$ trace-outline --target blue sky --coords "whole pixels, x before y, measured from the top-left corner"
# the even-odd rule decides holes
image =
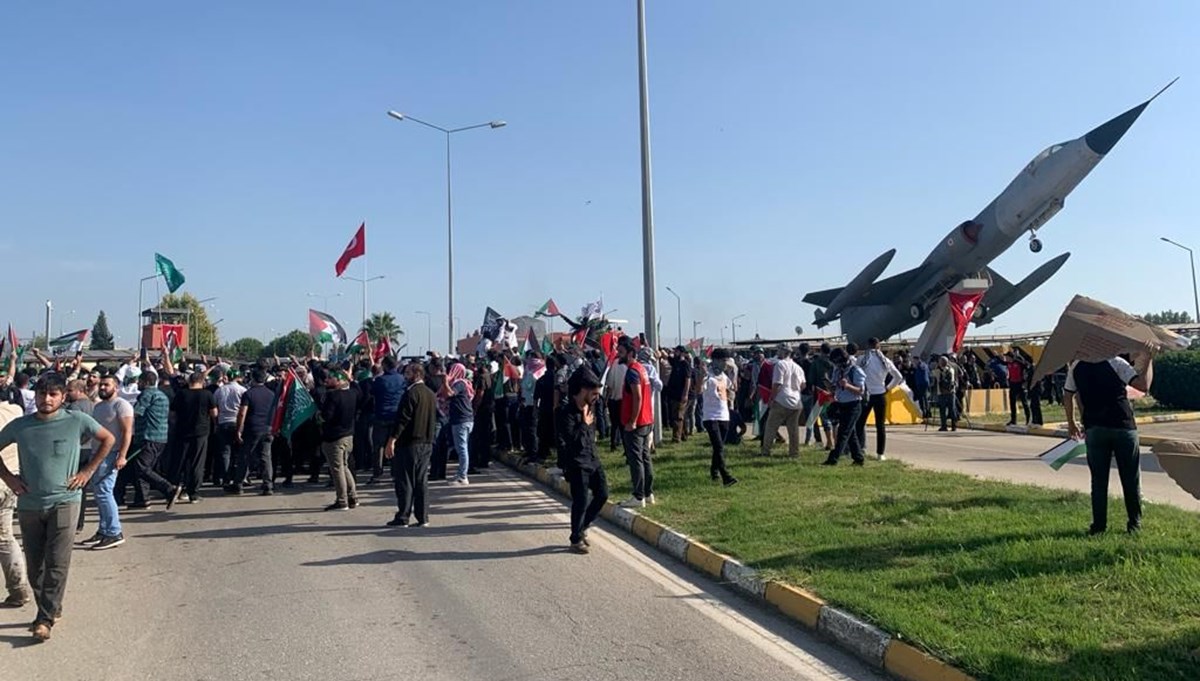
[[[446,338],[444,147],[438,133],[384,116],[392,108],[450,127],[504,118],[509,126],[455,137],[456,315],[472,329],[488,304],[510,315],[531,311],[550,296],[572,313],[598,295],[634,328],[642,326],[635,2],[500,2],[8,3],[0,13],[0,248],[10,283],[1,313],[26,335],[42,326],[44,299],[75,313],[66,326],[88,326],[103,307],[122,343],[132,343],[138,278],[151,274],[155,250],[172,257],[189,278],[185,290],[215,300],[223,338],[267,335],[306,325],[307,292],[334,294],[328,310],[352,327],[360,315],[360,287],[333,277],[333,263],[361,220],[367,221],[370,274],[387,276],[372,286],[370,308],[397,313],[415,349],[425,345],[424,309],[432,311],[435,346]],[[994,265],[1013,282],[1066,249],[1073,257],[1055,278],[987,329],[1004,333],[1049,329],[1072,294],[1085,293],[1132,311],[1192,308],[1186,254],[1158,241],[1160,234],[1200,246],[1192,162],[1200,145],[1200,58],[1193,44],[1200,6],[1186,2],[834,3],[651,0],[648,11],[659,304],[664,341],[676,337],[675,300],[661,286],[669,285],[683,296],[684,336],[701,320],[700,334],[716,339],[735,314],[746,314],[738,335],[779,336],[811,323],[813,307],[799,302],[806,292],[845,284],[864,264],[893,245],[900,249],[888,273],[915,266],[950,228],[977,213],[1043,146],[1077,136],[1147,97],[1172,78],[1182,76],[1074,193],[1042,234],[1046,249],[1034,256],[1020,243]]]

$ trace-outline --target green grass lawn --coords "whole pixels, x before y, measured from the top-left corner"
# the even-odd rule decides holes
[[[1187,413],[1187,410],[1173,409],[1166,407],[1159,406],[1153,398],[1148,397],[1133,402],[1135,416],[1151,416],[1182,413]],[[1065,423],[1066,419],[1064,408],[1060,405],[1043,402],[1042,408],[1043,422],[1048,425],[1052,424]],[[1010,416],[1009,412],[980,415],[970,415],[970,421],[974,423],[991,424],[1003,424],[1008,423]],[[1024,415],[1018,406],[1018,422],[1024,424]]]
[[[983,679],[1026,681],[1034,679],[1200,679],[1200,516],[1171,507],[1146,507],[1143,532],[1133,537],[1112,529],[1105,537],[1085,537],[1091,511],[1084,495],[915,469],[899,462],[867,462],[866,468],[817,466],[825,452],[807,448],[799,462],[779,455],[768,458],[750,456],[756,448],[744,445],[731,451],[729,468],[742,482],[729,490],[708,480],[708,440],[695,438],[685,444],[661,446],[655,459],[657,504],[644,513],[739,559],[775,578],[803,587]],[[629,496],[629,476],[621,453],[604,453],[614,502]],[[1110,527],[1124,528],[1123,505],[1111,502]]]

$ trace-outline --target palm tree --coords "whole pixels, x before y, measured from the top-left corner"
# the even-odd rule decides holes
[[[393,314],[389,312],[372,313],[369,319],[365,321],[364,328],[372,340],[376,340],[382,337],[386,337],[393,342],[398,342],[399,337],[404,335],[404,331],[399,326]]]

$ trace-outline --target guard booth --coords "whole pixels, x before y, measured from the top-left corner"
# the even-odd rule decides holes
[[[184,308],[177,309],[171,308],[151,308],[141,311],[142,324],[141,331],[141,347],[151,350],[161,350],[165,347],[167,337],[173,333],[175,335],[177,347],[187,351],[190,347],[189,331],[191,310]]]

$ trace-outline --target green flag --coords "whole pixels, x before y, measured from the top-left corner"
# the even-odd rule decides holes
[[[293,382],[287,398],[287,403],[284,411],[281,431],[284,437],[291,437],[294,431],[306,421],[314,416],[316,412],[316,406],[310,394],[301,382],[293,378]]]
[[[552,353],[554,349],[553,344],[550,339],[550,334],[546,334],[542,339],[541,344],[541,349],[544,355],[548,355]]]
[[[155,253],[155,261],[157,274],[163,277],[168,287],[169,292],[173,293],[185,283],[185,276],[177,269],[172,261],[159,253]]]

